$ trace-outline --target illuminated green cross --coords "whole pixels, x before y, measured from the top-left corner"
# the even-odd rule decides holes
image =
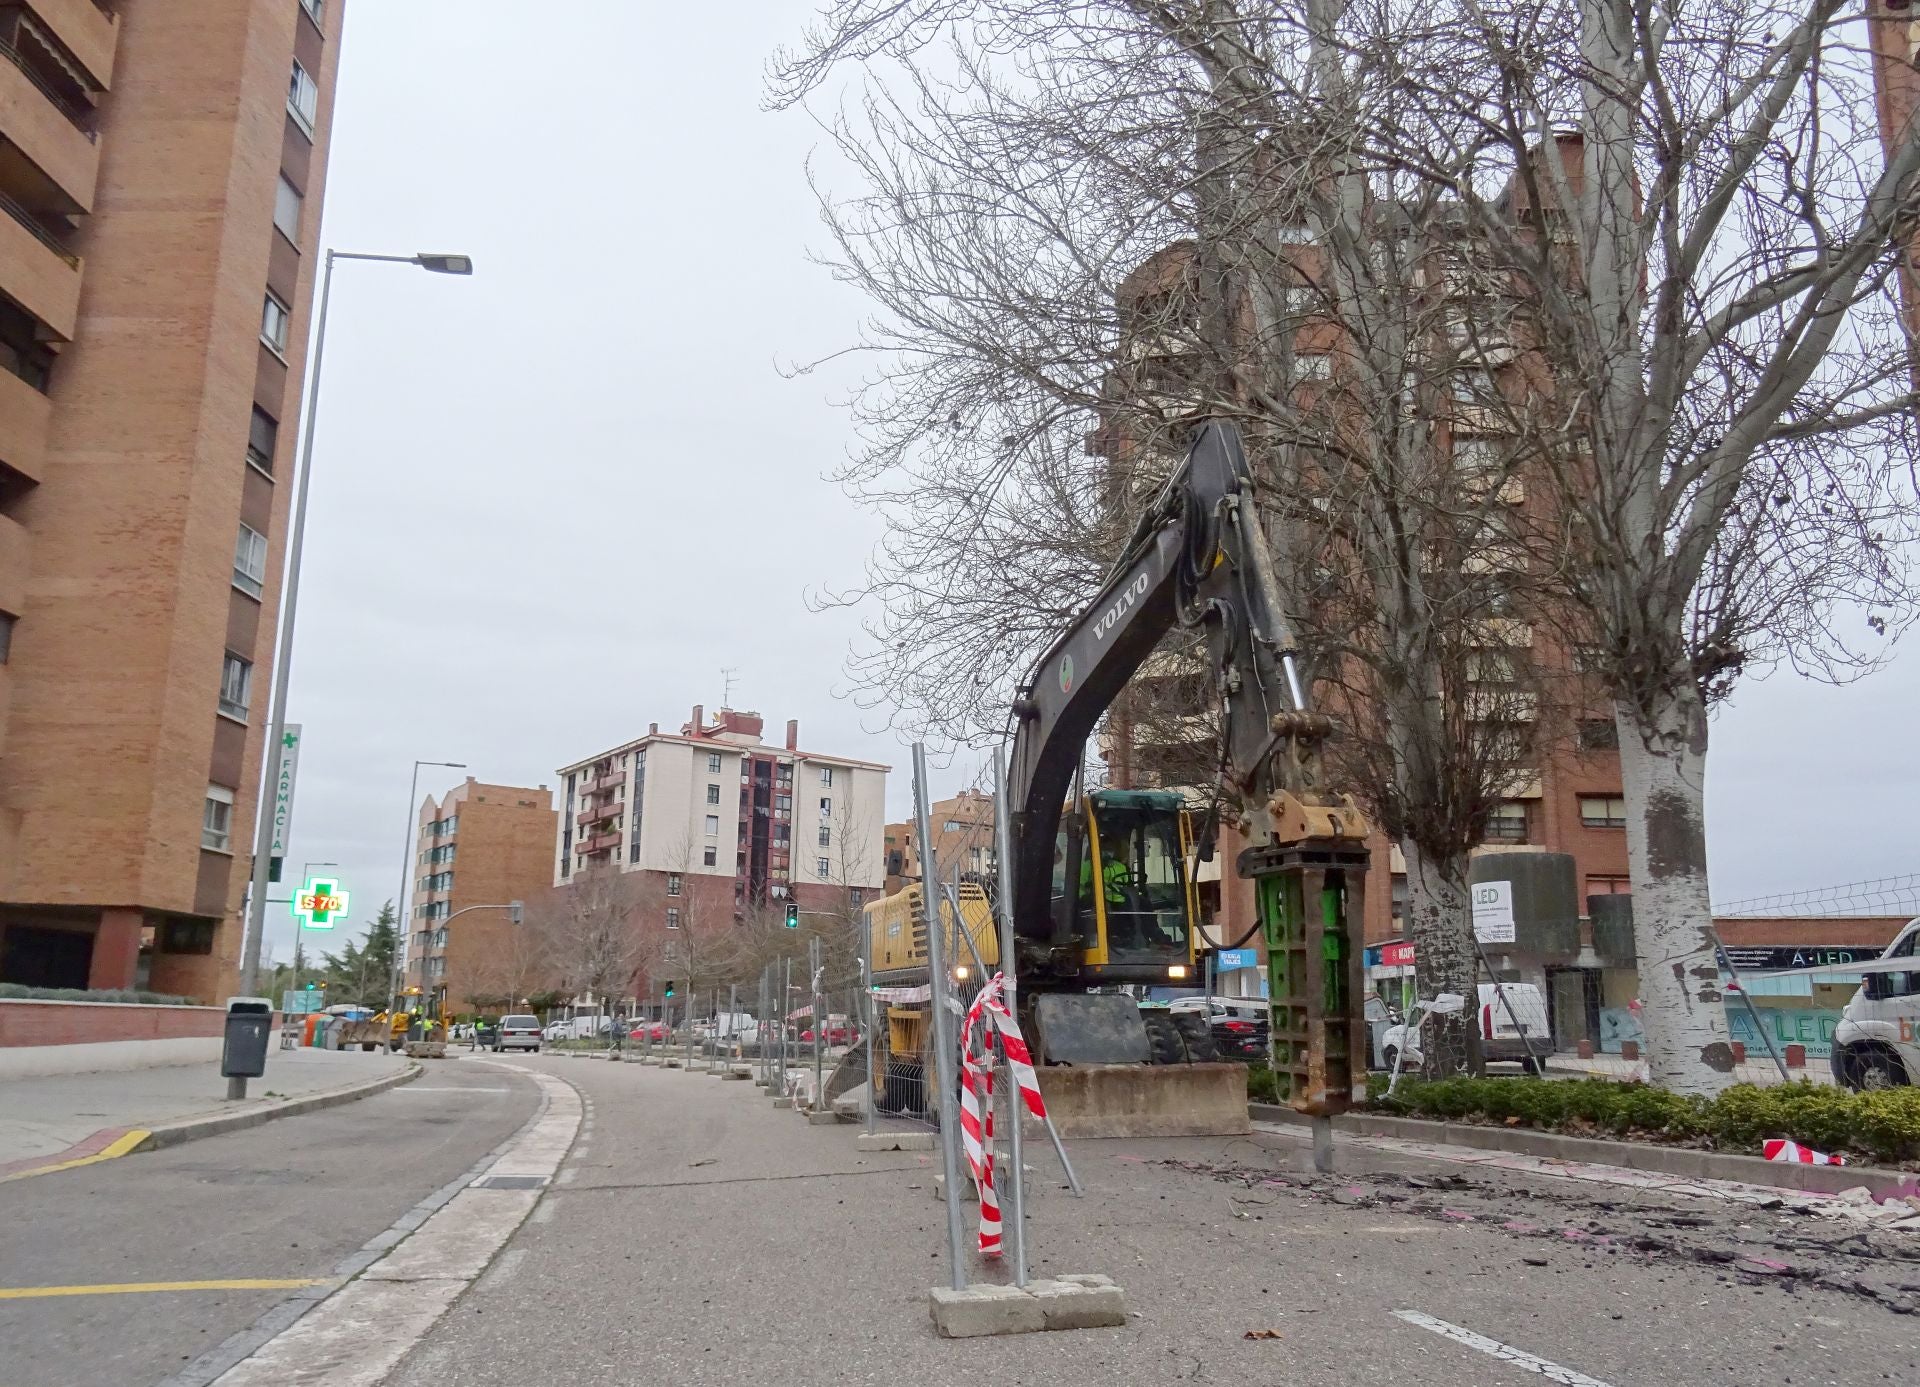
[[[292,904],[291,912],[303,929],[330,929],[349,913],[350,895],[335,879],[313,877],[308,880],[304,889],[297,893]]]

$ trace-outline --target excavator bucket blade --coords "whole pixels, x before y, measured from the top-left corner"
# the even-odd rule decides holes
[[[1111,994],[1042,994],[1036,998],[1036,1017],[1041,1061],[1052,1065],[1147,1064],[1151,1058],[1150,1044],[1134,998]]]

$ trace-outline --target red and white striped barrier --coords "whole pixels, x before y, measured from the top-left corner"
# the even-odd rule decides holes
[[[962,1082],[960,1123],[965,1153],[977,1189],[980,1212],[980,1254],[995,1258],[1001,1254],[1001,1217],[994,1186],[993,1048],[996,1036],[1009,1065],[1017,1089],[1028,1111],[1044,1121],[1046,1114],[1029,1049],[1007,1004],[1005,976],[997,972],[980,990],[967,1013],[961,1044]]]
[[[1768,1161],[1773,1161],[1817,1165],[1845,1166],[1846,1162],[1842,1155],[1823,1153],[1790,1140],[1780,1139],[1769,1139],[1763,1142],[1763,1154]]]

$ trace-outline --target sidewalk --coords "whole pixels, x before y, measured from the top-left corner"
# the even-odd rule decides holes
[[[1582,1059],[1574,1052],[1559,1052],[1547,1058],[1545,1066],[1548,1075],[1644,1082],[1648,1082],[1648,1066],[1645,1060],[1629,1061],[1616,1054],[1597,1054],[1590,1059]],[[1781,1081],[1778,1067],[1764,1055],[1757,1062],[1751,1057],[1734,1067],[1735,1081],[1760,1086],[1778,1085]],[[1829,1063],[1824,1059],[1810,1059],[1804,1068],[1787,1070],[1792,1082],[1808,1080],[1816,1084],[1832,1085],[1834,1081]]]
[[[287,1051],[269,1050],[266,1076],[249,1082],[249,1099],[236,1104],[225,1101],[226,1083],[215,1064],[164,1066],[141,1070],[101,1072],[9,1080],[0,1084],[0,1178],[14,1165],[55,1158],[105,1133],[118,1134],[209,1116],[228,1117],[280,1107],[287,1101],[404,1073],[411,1062],[404,1057],[383,1053],[333,1052],[303,1048]]]

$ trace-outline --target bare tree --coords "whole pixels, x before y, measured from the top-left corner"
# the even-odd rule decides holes
[[[550,935],[551,912],[543,912],[536,902],[523,921],[501,934],[496,947],[489,948],[479,960],[467,985],[468,1000],[476,1007],[513,1011],[536,996],[552,992],[557,984],[554,943]]]
[[[573,997],[590,995],[603,1004],[629,995],[644,955],[639,919],[640,895],[635,880],[613,867],[599,867],[577,872],[567,885],[555,889],[529,911],[541,936],[549,942],[557,982]]]
[[[1502,303],[1467,312],[1429,284],[1462,215],[1445,191],[1411,177],[1382,186],[1355,154],[1364,132],[1333,69],[1316,72],[1300,21],[1214,0],[1192,4],[843,4],[775,88],[789,100],[839,59],[885,55],[895,83],[831,126],[868,187],[866,197],[828,206],[839,271],[884,306],[886,327],[867,344],[890,358],[855,403],[868,445],[842,477],[893,525],[865,593],[882,613],[854,675],[924,729],[972,740],[1003,725],[1012,681],[1099,583],[1199,417],[1234,418],[1249,442],[1292,605],[1324,697],[1349,725],[1338,769],[1405,854],[1422,991],[1471,991],[1474,967],[1466,898],[1466,854],[1534,759],[1544,684],[1504,621],[1525,604],[1526,568],[1489,562],[1512,526],[1503,458],[1470,447],[1450,378],[1491,346]],[[1201,782],[1221,763],[1175,659],[1120,709],[1133,737],[1186,747]],[[1471,1029],[1456,1020],[1428,1051],[1437,1072],[1473,1062]],[[916,65],[918,47],[944,33],[962,76],[941,82]],[[1014,53],[1026,81],[996,66],[1000,52]]]

